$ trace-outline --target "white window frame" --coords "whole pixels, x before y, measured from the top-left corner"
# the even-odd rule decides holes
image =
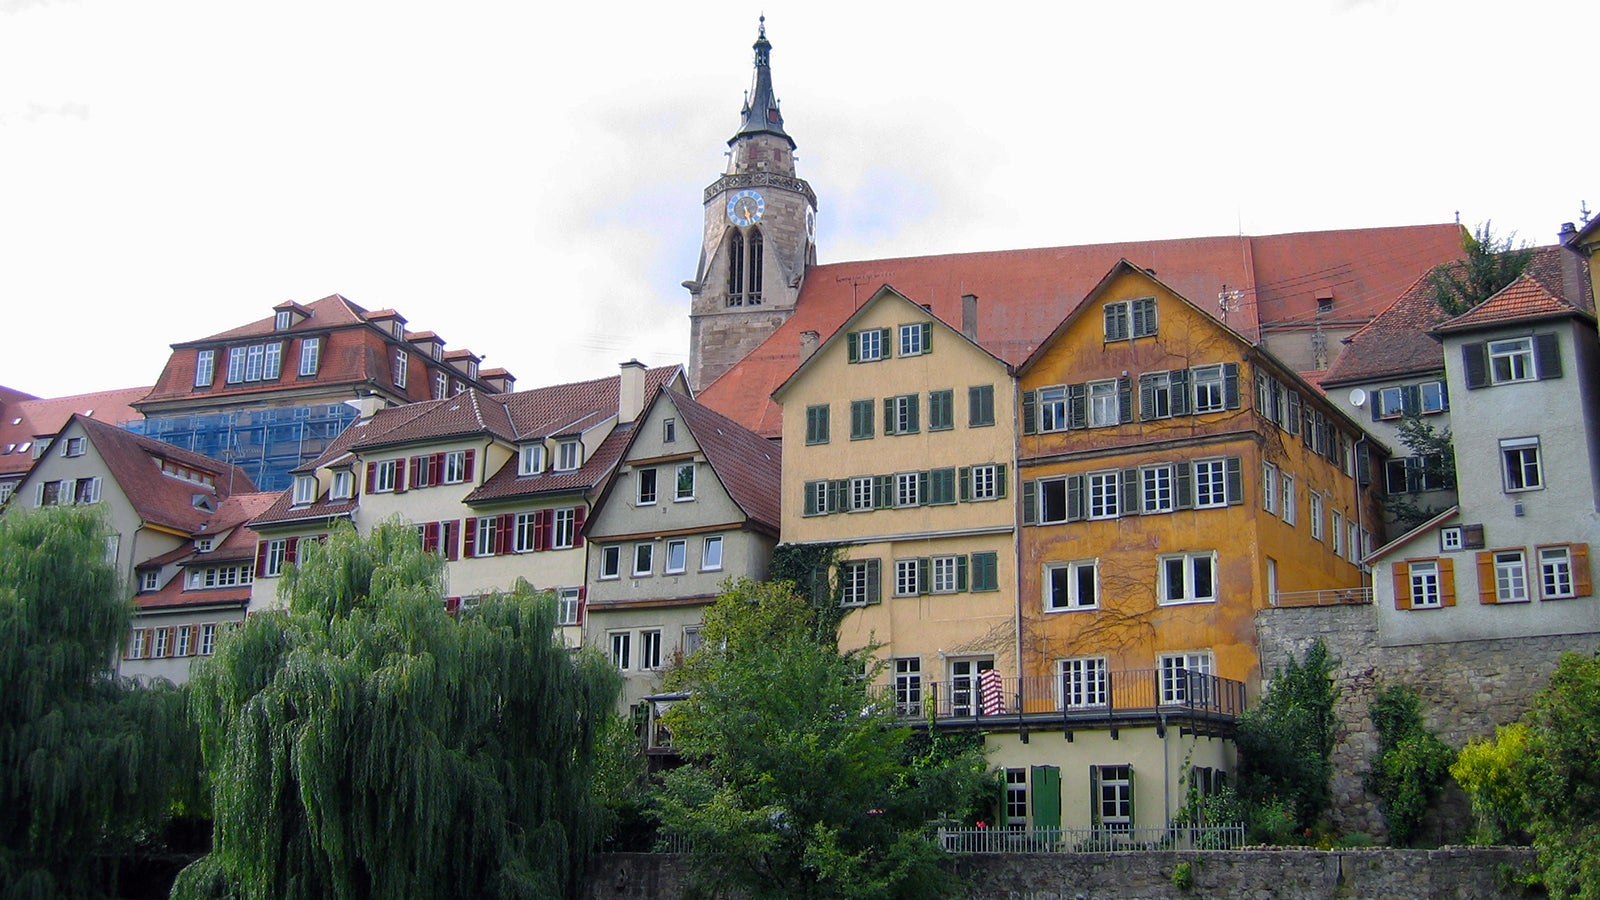
[[[166,658],[168,655],[169,645],[168,628],[156,628],[152,630],[153,638],[151,649],[151,658]]]
[[[1065,658],[1056,660],[1056,684],[1058,708],[1065,710],[1093,709],[1107,707],[1109,699],[1108,659],[1103,656]]]
[[[292,324],[292,313],[288,310],[281,310],[276,312],[274,320],[274,329],[280,331],[289,329]]]
[[[474,550],[474,555],[478,557],[491,557],[496,555],[499,542],[498,528],[500,520],[499,516],[478,517],[475,531]]]
[[[294,480],[293,487],[292,505],[297,506],[309,505],[315,501],[318,494],[316,477],[312,475],[297,475]]]
[[[687,563],[687,539],[674,539],[667,541],[664,574],[681,574],[686,571]]]
[[[129,643],[128,658],[133,659],[145,659],[147,648],[148,629],[132,629]]]
[[[177,637],[174,655],[178,657],[186,657],[190,655],[193,644],[193,625],[180,625],[177,630]]]
[[[662,631],[658,629],[644,629],[639,632],[639,650],[637,663],[639,671],[648,671],[660,669],[662,665]]]
[[[1526,561],[1528,556],[1524,550],[1495,550],[1492,554],[1496,602],[1500,604],[1522,603],[1530,600],[1530,589]]]
[[[443,484],[457,484],[466,481],[466,450],[460,449],[445,452],[443,464]]]
[[[561,587],[556,590],[556,597],[558,605],[557,626],[575,626],[580,624],[581,608],[581,588],[574,586],[570,587]]]
[[[868,329],[858,333],[857,342],[857,362],[864,362],[877,361],[884,358],[883,349],[883,332],[878,329]]]
[[[1344,557],[1343,537],[1344,531],[1344,518],[1342,512],[1336,509],[1330,512],[1330,536],[1332,553],[1337,557]]]
[[[298,376],[316,376],[320,362],[320,338],[314,337],[308,337],[301,340]]]
[[[1539,566],[1541,599],[1567,599],[1576,596],[1576,587],[1571,547],[1563,545],[1559,546],[1538,548],[1536,553]]]
[[[1443,412],[1446,408],[1444,383],[1440,381],[1431,381],[1418,384],[1419,407],[1421,414],[1429,415]]]
[[[1117,518],[1120,514],[1120,499],[1121,495],[1120,474],[1119,470],[1110,470],[1087,473],[1085,480],[1087,499],[1086,519],[1096,520]]]
[[[999,488],[999,468],[997,464],[972,465],[969,474],[969,496],[972,501],[985,501],[998,499],[1000,495]]]
[[[841,563],[839,567],[841,586],[841,605],[847,607],[859,607],[868,605],[872,594],[870,583],[871,567],[868,560],[849,560]]]
[[[1105,379],[1087,382],[1088,427],[1108,427],[1120,424],[1120,410],[1118,384],[1117,379]]]
[[[1142,514],[1154,514],[1171,512],[1176,509],[1175,479],[1173,466],[1169,464],[1142,466],[1139,470],[1140,484],[1141,508]]]
[[[1191,382],[1192,402],[1190,408],[1192,413],[1199,414],[1225,411],[1227,407],[1226,377],[1223,364],[1194,367],[1191,371]]]
[[[662,439],[663,443],[675,443],[676,439],[676,419],[669,417],[662,420]]]
[[[1544,485],[1540,438],[1535,436],[1500,440],[1499,444],[1504,490],[1506,494],[1543,489]]]
[[[1132,829],[1133,799],[1132,775],[1133,767],[1129,764],[1097,766],[1099,796],[1094,798],[1096,818],[1099,826],[1109,831],[1127,831]],[[1113,813],[1107,813],[1108,808],[1118,810]]]
[[[1488,341],[1486,348],[1490,384],[1496,385],[1537,380],[1537,371],[1534,355],[1534,342],[1531,336]]]
[[[693,462],[679,463],[674,469],[674,502],[688,502],[696,499],[697,464]]]
[[[704,538],[702,549],[702,559],[700,567],[700,571],[720,571],[723,567],[723,554],[724,550],[723,537],[719,535]]]
[[[213,655],[215,649],[216,629],[216,624],[207,623],[200,626],[200,633],[198,651],[198,655],[207,656]]]
[[[331,500],[347,500],[352,498],[354,493],[354,477],[352,471],[343,469],[333,471],[331,478],[331,482],[329,495]]]
[[[620,579],[620,559],[621,545],[607,545],[602,547],[600,551],[599,572],[598,579],[603,580]]]
[[[1157,658],[1157,665],[1159,685],[1159,700],[1162,705],[1181,704],[1188,702],[1188,679],[1178,680],[1178,670],[1205,676],[1213,676],[1215,672],[1214,657],[1210,651],[1189,651],[1187,652],[1160,654]],[[1208,698],[1196,698],[1202,702]]]
[[[1193,506],[1197,509],[1226,507],[1228,503],[1227,480],[1227,461],[1224,457],[1214,459],[1196,460],[1192,462]]]
[[[1098,558],[1044,563],[1042,570],[1042,600],[1044,612],[1049,613],[1094,609],[1099,608],[1100,586],[1098,578]],[[1085,569],[1090,572],[1092,597],[1086,602],[1082,595],[1081,577]],[[1057,597],[1055,580],[1058,572],[1065,573],[1065,597]]]
[[[1440,529],[1440,546],[1442,552],[1460,551],[1465,549],[1465,535],[1462,526],[1450,526]]]
[[[209,349],[197,350],[194,383],[193,387],[211,387],[215,376],[215,350]]]
[[[1279,482],[1279,471],[1276,465],[1269,463],[1263,463],[1262,486],[1262,503],[1264,511],[1275,516],[1279,514],[1277,493]]]
[[[922,593],[920,580],[921,560],[914,558],[910,559],[899,559],[895,561],[895,581],[894,596],[899,597],[915,596]]]
[[[914,472],[895,474],[895,487],[894,506],[898,508],[912,507],[921,505],[920,480],[920,473]]]
[[[582,441],[578,439],[570,439],[559,442],[557,449],[557,457],[554,471],[563,472],[576,470],[582,466]]]
[[[520,512],[514,515],[513,524],[513,536],[512,549],[514,553],[523,553],[532,552],[536,549],[537,516],[536,512]]]
[[[403,389],[407,386],[409,361],[409,354],[403,349],[396,349],[393,361],[392,381],[395,387]]]
[[[519,449],[519,455],[518,476],[524,476],[538,475],[544,470],[545,454],[545,449],[542,443],[522,445]]]
[[[1296,525],[1297,517],[1296,478],[1285,471],[1282,475],[1282,517],[1285,524]]]
[[[432,383],[432,393],[433,399],[443,399],[449,396],[449,388],[450,380],[448,374],[443,371],[435,371]]]
[[[282,575],[286,561],[287,553],[287,539],[282,538],[268,540],[264,551],[265,557],[262,571],[265,577],[277,577]]]
[[[653,575],[653,558],[654,546],[652,542],[639,542],[634,545],[632,572],[633,577],[647,577]]]
[[[608,633],[611,661],[621,671],[628,671],[631,667],[631,645],[632,633],[628,631],[614,631]]]
[[[914,716],[921,715],[923,711],[923,684],[920,657],[898,657],[893,660],[893,681],[896,713],[902,716]]]
[[[659,474],[657,469],[653,467],[646,467],[635,470],[636,506],[648,506],[656,504],[658,497]]]
[[[1440,566],[1437,560],[1418,560],[1407,563],[1410,609],[1424,609],[1441,608],[1443,600]]]
[[[870,476],[855,476],[850,479],[849,486],[849,511],[855,512],[868,511],[876,508],[877,477]]]
[[[898,340],[899,356],[904,357],[924,355],[927,351],[924,339],[924,328],[923,323],[898,325]]]
[[[385,493],[394,492],[396,485],[396,477],[399,464],[399,460],[391,459],[376,462],[374,470],[372,493]]]
[[[159,590],[160,586],[160,571],[155,569],[151,569],[140,572],[140,585],[139,590],[142,592],[151,592]]]
[[[930,578],[928,592],[934,594],[956,593],[959,589],[959,570],[961,557],[956,555],[939,555],[931,557],[929,566]]]
[[[1217,602],[1219,592],[1216,550],[1206,550],[1158,555],[1157,599],[1160,606],[1167,606]],[[1209,570],[1209,595],[1203,594],[1199,577],[1202,567]],[[1181,564],[1182,584],[1177,586],[1172,582],[1171,563]]]
[[[1050,433],[1066,431],[1070,426],[1068,392],[1065,385],[1054,385],[1038,388],[1036,395],[1037,432],[1042,433]]]
[[[1323,496],[1318,492],[1313,490],[1308,493],[1308,510],[1310,534],[1311,538],[1319,541],[1323,540],[1324,522],[1323,510],[1324,506]]]
[[[568,549],[574,547],[576,542],[576,507],[565,507],[552,510],[551,542],[549,549]]]

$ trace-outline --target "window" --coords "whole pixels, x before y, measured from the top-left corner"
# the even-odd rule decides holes
[[[292,501],[295,506],[307,505],[315,501],[317,494],[317,481],[314,475],[297,475],[294,480]]]
[[[723,563],[723,538],[719,536],[711,536],[704,539],[702,550],[702,559],[700,567],[702,571],[710,571],[721,570]]]
[[[702,627],[698,626],[684,626],[682,634],[681,652],[685,657],[699,650],[704,642]]]
[[[696,466],[694,462],[677,464],[675,476],[675,501],[689,501],[695,499],[695,480]]]
[[[1037,524],[1054,524],[1069,521],[1069,479],[1065,478],[1040,479],[1037,483]],[[1078,494],[1073,505],[1077,515],[1081,516],[1081,484],[1074,484]]]
[[[804,486],[804,515],[826,515],[836,511],[838,503],[838,489],[835,481],[807,481]]]
[[[1355,520],[1348,520],[1347,525],[1346,543],[1347,559],[1353,563],[1359,562],[1361,554],[1361,530]]]
[[[640,670],[660,669],[662,662],[662,635],[660,630],[645,630],[640,632],[639,666]]]
[[[903,716],[913,716],[922,714],[922,681],[920,658],[895,658],[894,666],[895,712]]]
[[[433,376],[432,399],[438,400],[449,396],[449,384],[450,382],[448,374],[443,371],[436,371]]]
[[[287,539],[275,539],[266,542],[265,552],[262,568],[262,575],[269,577],[275,577],[282,574],[287,554]]]
[[[460,483],[467,480],[467,450],[456,450],[444,453],[443,458],[444,464],[443,483],[448,484]]]
[[[1438,562],[1433,560],[1413,561],[1407,565],[1409,586],[1409,599],[1411,608],[1417,609],[1426,608],[1436,608],[1442,605],[1441,582]]]
[[[969,387],[969,404],[968,427],[991,426],[995,424],[994,400],[994,385],[982,385]]]
[[[1067,390],[1066,386],[1053,386],[1038,389],[1037,393],[1038,415],[1038,431],[1043,433],[1063,431],[1068,428]]]
[[[1160,699],[1163,704],[1206,703],[1211,693],[1209,681],[1213,673],[1213,662],[1210,652],[1203,651],[1162,655],[1158,657],[1158,665],[1160,685]]]
[[[857,476],[850,479],[850,489],[849,508],[853,511],[862,511],[871,510],[877,507],[876,494],[877,478],[873,476]]]
[[[567,549],[575,546],[576,534],[576,519],[577,507],[555,509],[552,514],[551,549]]]
[[[1095,608],[1098,604],[1098,574],[1097,559],[1045,564],[1043,581],[1044,591],[1044,610],[1048,612]]]
[[[1057,660],[1057,674],[1060,687],[1060,701],[1062,709],[1080,709],[1106,706],[1108,700],[1107,661],[1105,657],[1082,657]]]
[[[200,627],[199,647],[198,651],[199,655],[208,656],[213,654],[215,646],[216,630],[216,625],[212,624],[205,624]]]
[[[931,323],[915,323],[899,325],[899,355],[905,357],[925,354],[931,350]]]
[[[971,590],[976,592],[998,591],[998,553],[994,551],[971,553]]]
[[[908,559],[906,560],[897,560],[895,566],[895,596],[915,596],[923,592],[921,588],[920,573],[922,565],[922,561],[918,559]]]
[[[313,376],[317,374],[320,358],[320,338],[304,338],[301,342],[301,351],[298,372],[299,376]]]
[[[274,323],[275,330],[286,330],[290,328],[292,324],[292,314],[289,310],[276,311]]]
[[[1462,526],[1443,527],[1440,531],[1440,544],[1442,552],[1457,551],[1465,549],[1464,535]]]
[[[1489,373],[1491,384],[1497,384],[1533,380],[1535,376],[1532,336],[1506,340],[1488,342]]]
[[[610,634],[611,660],[617,666],[619,670],[626,671],[631,667],[631,632],[614,632]]]
[[[127,658],[134,659],[140,659],[145,657],[148,631],[147,629],[137,629],[132,631],[128,647]]]
[[[253,583],[253,572],[248,565],[231,566],[191,569],[187,573],[185,585],[187,590],[200,590],[231,587]]]
[[[1529,598],[1524,553],[1521,549],[1514,551],[1501,551],[1493,553],[1493,566],[1495,589],[1495,602],[1500,603],[1526,602]]]
[[[215,355],[215,350],[206,349],[197,352],[194,382],[194,387],[209,387],[212,383],[214,377]]]
[[[1176,509],[1173,490],[1173,467],[1169,465],[1144,466],[1139,470],[1141,479],[1142,511],[1147,514],[1170,512]]]
[[[1434,381],[1424,383],[1418,386],[1419,391],[1421,412],[1425,414],[1432,414],[1441,412],[1448,408],[1448,402],[1443,382]]]
[[[1118,383],[1116,379],[1089,382],[1087,386],[1089,405],[1089,426],[1094,427],[1117,425],[1120,419],[1118,399]]]
[[[1343,516],[1341,512],[1334,509],[1331,513],[1331,546],[1333,554],[1340,557],[1344,556],[1343,541]]]
[[[874,435],[874,403],[870,400],[853,400],[851,404],[851,440],[871,439]]]
[[[1450,486],[1445,470],[1445,461],[1442,454],[1430,454],[1423,456],[1414,456],[1387,460],[1385,467],[1385,491],[1390,494],[1413,493],[1445,489]]]
[[[895,491],[894,506],[899,507],[907,507],[921,505],[921,484],[923,477],[923,473],[912,472],[910,473],[900,473],[895,476]]]
[[[829,404],[807,406],[806,412],[806,426],[805,443],[809,445],[818,444],[824,444],[829,442]]]
[[[405,350],[397,349],[394,356],[392,378],[394,386],[398,388],[405,388],[407,383],[409,355]]]
[[[901,434],[916,433],[919,429],[919,399],[917,395],[903,395],[884,399],[885,434]]]
[[[1228,363],[1199,367],[1192,370],[1193,401],[1191,411],[1198,414],[1239,408],[1237,364]]]
[[[1103,308],[1104,330],[1104,339],[1108,342],[1128,339],[1130,334],[1128,316],[1128,308],[1125,302],[1106,303]]]
[[[617,545],[609,545],[601,548],[600,557],[599,578],[604,579],[614,579],[620,577],[620,557],[621,547]]]
[[[636,470],[637,491],[636,489],[637,505],[641,506],[655,504],[657,499],[657,470],[653,467]]]
[[[948,389],[929,392],[929,414],[928,429],[932,431],[953,429],[954,425],[953,400],[953,391]]]
[[[1105,328],[1105,338],[1106,342],[1156,335],[1156,312],[1155,297],[1114,302],[1106,304],[1103,309]]]
[[[499,531],[500,517],[496,516],[478,517],[475,532],[475,537],[473,547],[474,555],[480,557],[489,557],[497,554],[499,546]]]
[[[1225,507],[1228,503],[1226,461],[1222,459],[1194,461],[1193,465],[1194,487],[1194,508]]]
[[[1323,498],[1317,491],[1310,491],[1308,495],[1308,512],[1310,520],[1310,535],[1315,540],[1323,540]]]
[[[1087,477],[1089,489],[1089,519],[1116,518],[1119,513],[1119,471],[1089,473]]]
[[[1158,558],[1158,603],[1165,604],[1200,602],[1211,602],[1216,600],[1216,555],[1214,550],[1166,555]]]
[[[641,577],[653,574],[653,543],[638,543],[634,547],[633,575]]]
[[[83,437],[70,437],[63,441],[60,452],[63,457],[79,457],[85,454],[86,448],[86,439]]]
[[[965,589],[966,571],[966,558],[961,556],[947,555],[931,557],[931,579],[930,592],[935,594],[952,593]]]
[[[338,470],[332,473],[330,492],[330,499],[337,500],[347,500],[352,498],[354,493],[354,476],[349,470]]]
[[[1003,497],[1005,484],[1002,464],[985,464],[970,467],[969,473],[968,498],[973,501],[984,501],[993,500]]]
[[[1569,546],[1541,547],[1538,551],[1541,579],[1541,599],[1560,599],[1578,596],[1577,583],[1574,576],[1575,564],[1573,549]],[[1585,580],[1587,579],[1587,549],[1584,545],[1584,553],[1578,554]]]
[[[150,592],[159,590],[160,584],[160,574],[159,570],[145,570],[140,573],[140,583],[139,590],[142,592]]]
[[[151,655],[152,658],[164,658],[168,656],[169,638],[169,629],[165,628],[157,628],[152,630],[154,640]]]
[[[1503,465],[1505,491],[1510,492],[1543,488],[1539,441],[1538,437],[1503,440],[1499,442]]]
[[[229,348],[227,380],[229,384],[278,379],[280,371],[282,345],[280,341],[268,344],[261,344]],[[207,384],[211,383],[208,376]]]
[[[883,359],[888,329],[870,329],[859,332],[853,332],[848,335],[849,362],[869,362]]]
[[[542,444],[531,444],[519,447],[519,459],[518,472],[519,476],[537,475],[544,470],[544,448]]]
[[[1007,830],[1025,830],[1027,826],[1028,801],[1027,780],[1028,770],[1023,768],[1006,768],[1005,821]]]
[[[1296,479],[1288,473],[1282,473],[1282,517],[1285,524],[1295,525],[1297,513],[1296,488]]]
[[[557,590],[558,614],[557,626],[577,626],[580,622],[582,589],[578,587],[562,587]]]
[[[1174,383],[1174,376],[1183,373],[1162,372],[1144,373],[1140,378],[1140,420],[1150,420],[1170,417],[1181,411],[1174,403],[1176,389],[1181,395],[1181,390]]]
[[[1128,765],[1096,766],[1092,768],[1095,802],[1095,818],[1098,825],[1112,831],[1126,831],[1131,829],[1133,816],[1132,767]]]
[[[675,539],[667,542],[667,550],[665,568],[665,574],[679,574],[684,572],[686,567],[687,541],[682,539]]]
[[[211,552],[214,546],[214,537],[200,537],[195,539],[195,547],[196,551],[202,553]]]
[[[675,443],[676,439],[676,422],[675,418],[664,418],[662,424],[662,430],[663,434],[662,439],[663,443]]]
[[[578,469],[582,462],[582,444],[580,440],[573,439],[560,442],[557,448],[557,457],[555,471],[572,471]]]
[[[368,493],[391,492],[395,490],[395,481],[398,464],[398,460],[385,460],[373,464],[369,471],[369,478]]]
[[[1262,492],[1262,500],[1263,508],[1266,512],[1276,515],[1278,511],[1277,491],[1279,474],[1276,466],[1270,463],[1263,463]]]
[[[188,625],[178,626],[175,652],[174,656],[185,657],[191,655],[193,632],[193,626]]]
[[[840,575],[842,583],[842,606],[861,606],[879,601],[879,559],[850,561],[840,564]]]

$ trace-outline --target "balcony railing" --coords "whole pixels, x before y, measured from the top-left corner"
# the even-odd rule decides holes
[[[1070,853],[1169,850],[1228,850],[1243,847],[1245,839],[1245,825],[1214,826],[1136,826],[1120,828],[1109,826],[1091,829],[1074,829],[938,828],[937,836],[938,843],[946,852],[964,854],[1035,853]]]
[[[1038,676],[984,679],[980,676],[940,682],[901,679],[878,688],[880,702],[892,707],[902,718],[918,720],[976,720],[1024,717],[1030,720],[1052,719],[1097,721],[1143,714],[1179,713],[1222,720],[1233,720],[1245,710],[1245,685],[1241,682],[1187,669],[1137,669],[1059,676]]]
[[[1275,593],[1271,595],[1271,604],[1275,607],[1308,607],[1346,605],[1364,605],[1372,603],[1372,589],[1368,587],[1354,587],[1337,589]]]

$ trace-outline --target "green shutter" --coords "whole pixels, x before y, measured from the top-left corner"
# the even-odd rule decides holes
[[[1133,416],[1131,386],[1131,377],[1123,376],[1117,379],[1117,383],[1119,410],[1119,421],[1124,424],[1133,422]]]
[[[1238,380],[1238,363],[1224,363],[1223,367],[1224,379],[1225,405],[1227,409],[1239,409],[1241,405]]]
[[[1085,516],[1084,480],[1083,475],[1072,475],[1067,477],[1067,522],[1082,520]]]
[[[885,397],[883,403],[883,414],[884,422],[883,433],[886,435],[892,435],[897,433],[896,428],[894,402],[895,404],[895,397]]]
[[[847,334],[848,344],[848,363],[856,363],[859,361],[859,332],[851,332]]]
[[[971,467],[967,466],[959,467],[957,476],[959,483],[959,500],[965,502],[970,500],[970,491]]]
[[[882,358],[887,359],[891,358],[895,355],[893,351],[894,349],[893,337],[891,328],[878,329],[880,337],[880,344],[882,348]]]
[[[1189,509],[1193,507],[1193,467],[1191,462],[1183,461],[1174,466],[1174,479],[1176,483],[1176,508],[1181,509]]]
[[[1089,774],[1091,809],[1091,825],[1096,828],[1101,824],[1100,769],[1098,765],[1089,765]]]
[[[1024,525],[1037,525],[1037,483],[1033,480],[1022,481],[1022,519]]]
[[[923,353],[927,353],[931,352],[931,338],[933,330],[931,322],[925,322],[921,324]]]
[[[1022,393],[1022,433],[1029,435],[1037,433],[1037,396],[1035,390],[1027,390]]]
[[[956,557],[956,587],[958,591],[968,591],[968,557],[964,555]]]
[[[1137,515],[1140,511],[1139,470],[1135,468],[1130,468],[1122,471],[1119,477],[1120,497],[1119,516]]]
[[[879,559],[871,559],[866,561],[867,577],[867,594],[866,603],[871,604],[881,603],[881,568]]]
[[[998,493],[997,498],[1002,499],[1008,498],[1008,476],[1006,464],[996,464],[996,484]]]
[[[919,429],[919,417],[920,397],[914,394],[904,397],[908,404],[909,410],[907,433],[916,433]]]
[[[1242,485],[1242,461],[1240,457],[1229,457],[1225,461],[1227,501],[1230,505],[1236,505],[1243,502]]]
[[[874,497],[874,508],[881,509],[891,508],[894,504],[895,482],[894,475],[875,476]]]
[[[1080,383],[1067,386],[1068,426],[1074,429],[1082,429],[1087,427],[1087,384]]]
[[[1030,809],[1033,829],[1047,840],[1053,840],[1061,828],[1061,809],[1062,803],[1059,767],[1041,765],[1030,767]]]
[[[1171,411],[1174,416],[1185,415],[1189,413],[1189,371],[1184,369],[1170,371]]]
[[[807,482],[804,487],[804,510],[803,515],[810,516],[817,514],[817,486],[822,482]]]
[[[931,593],[931,558],[923,557],[917,559],[918,579],[918,593],[924,595]]]
[[[929,495],[930,485],[930,481],[929,472],[925,471],[917,472],[918,496],[918,505],[928,505],[930,501]]]

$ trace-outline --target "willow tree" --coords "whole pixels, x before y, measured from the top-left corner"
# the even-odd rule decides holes
[[[594,742],[620,686],[615,672],[594,654],[572,654],[557,639],[555,600],[522,584],[507,594],[491,596],[453,616],[442,601],[442,561],[423,551],[411,526],[388,523],[364,539],[346,527],[306,553],[281,585],[287,613],[255,615],[219,645],[213,661],[190,682],[215,813],[213,852],[181,874],[173,896],[364,898],[435,896],[561,897],[573,890],[600,821],[589,796]]]
[[[163,683],[146,686],[115,678],[112,666],[131,618],[129,595],[105,557],[109,530],[97,509],[79,507],[13,511],[0,519],[0,898],[116,895],[119,865],[144,836],[157,832],[175,796],[192,787],[197,759],[195,740],[184,715],[182,694]]]

